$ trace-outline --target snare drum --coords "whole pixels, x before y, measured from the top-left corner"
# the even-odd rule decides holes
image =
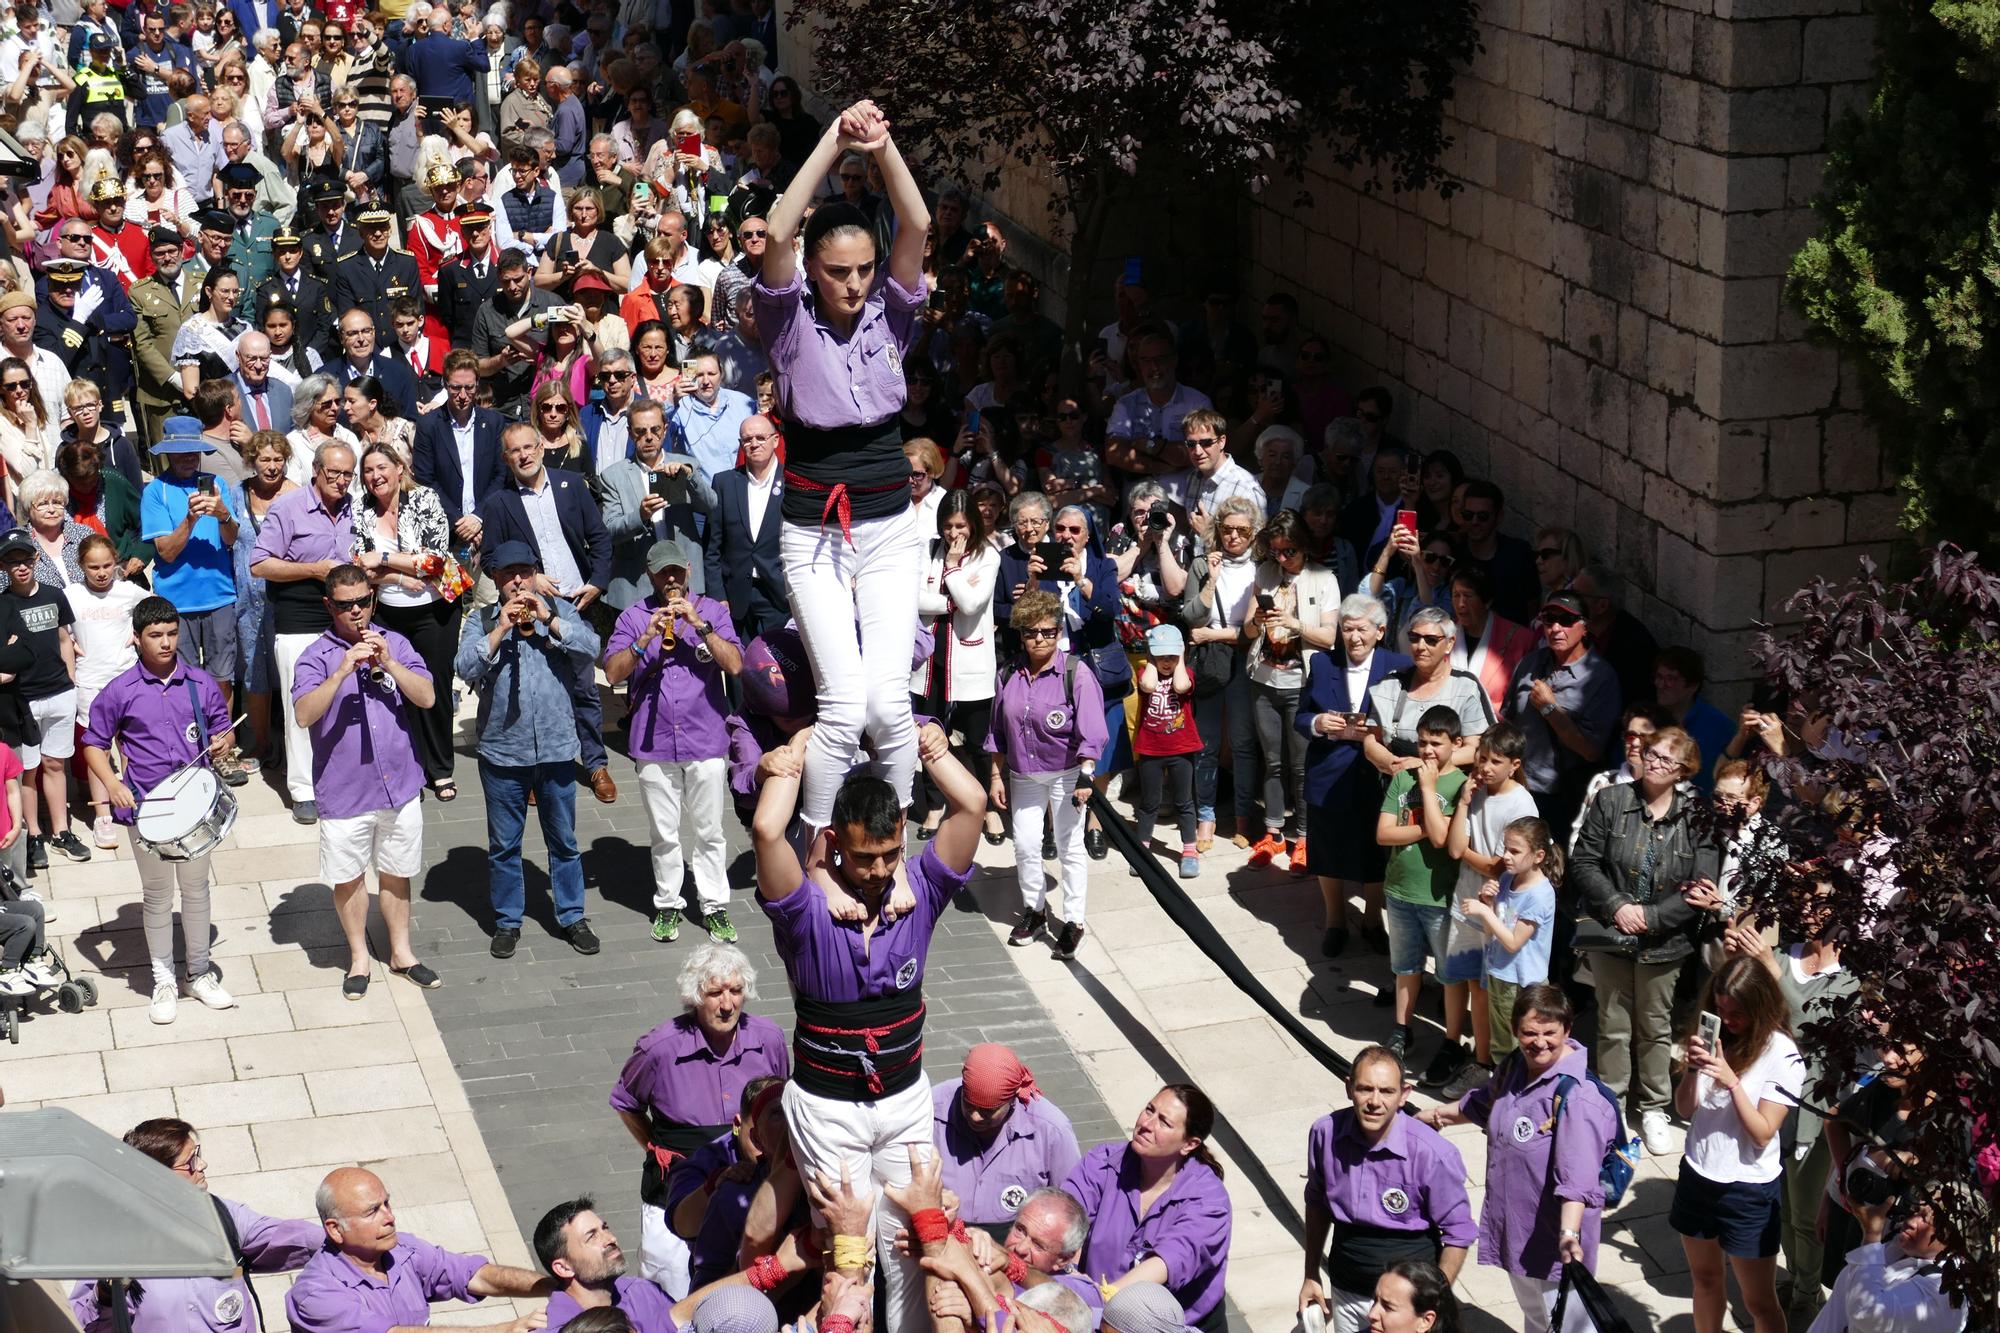
[[[152,789],[139,805],[136,826],[138,839],[160,859],[173,862],[190,861],[206,855],[229,834],[238,812],[237,800],[209,768],[192,766],[174,772]]]

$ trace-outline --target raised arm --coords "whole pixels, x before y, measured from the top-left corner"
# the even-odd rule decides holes
[[[760,896],[769,901],[779,901],[795,890],[803,879],[803,868],[787,837],[789,827],[796,811],[802,774],[798,772],[772,773],[764,778],[751,828]]]
[[[946,813],[933,842],[939,859],[954,872],[963,873],[971,867],[986,813],[986,790],[951,750],[948,737],[936,723],[926,724],[919,736],[919,751],[927,773],[945,799]]]
[[[899,151],[888,134],[888,121],[882,117],[883,134],[873,154],[882,174],[888,198],[894,209],[899,227],[889,255],[889,275],[906,290],[914,292],[922,279],[922,261],[931,222],[931,218],[920,191]]]
[[[778,289],[788,286],[796,271],[796,257],[793,246],[812,196],[811,182],[823,179],[841,154],[854,148],[872,152],[879,145],[858,143],[842,129],[850,115],[860,107],[873,105],[861,102],[832,120],[794,178],[794,187],[779,197],[767,218],[769,235],[760,275],[765,288]]]

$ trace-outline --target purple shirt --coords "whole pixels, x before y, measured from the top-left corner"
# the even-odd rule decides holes
[[[685,763],[727,757],[730,747],[724,724],[730,710],[724,692],[725,674],[690,623],[684,619],[675,626],[676,645],[664,653],[657,639],[642,650],[630,679],[630,756],[637,762]],[[634,646],[664,601],[656,592],[622,611],[605,646],[605,657]],[[710,625],[718,637],[741,649],[727,606],[705,596],[695,595],[688,598],[700,620]]]
[[[1115,1280],[1149,1256],[1161,1259],[1169,1270],[1166,1285],[1182,1304],[1188,1323],[1197,1323],[1223,1300],[1232,1222],[1232,1207],[1220,1177],[1211,1168],[1191,1158],[1183,1159],[1171,1186],[1142,1220],[1139,1215],[1141,1189],[1138,1158],[1125,1141],[1101,1144],[1088,1153],[1062,1186],[1080,1201],[1090,1219],[1089,1235],[1079,1266],[1084,1273]]]
[[[770,720],[761,716],[746,716],[731,712],[725,720],[730,790],[740,813],[753,814],[761,786],[755,778],[756,769],[767,749],[789,741]]]
[[[1370,1145],[1362,1134],[1351,1106],[1317,1119],[1309,1130],[1305,1204],[1327,1207],[1337,1223],[1349,1223],[1395,1231],[1426,1232],[1435,1227],[1442,1246],[1470,1248],[1478,1235],[1469,1207],[1462,1155],[1437,1131],[1407,1115],[1394,1116],[1380,1144]]]
[[[789,1078],[790,1067],[785,1031],[772,1020],[755,1014],[743,1013],[729,1051],[718,1057],[689,1013],[654,1027],[637,1041],[608,1099],[615,1111],[653,1115],[688,1126],[728,1125],[740,1112],[742,1090],[750,1081],[769,1076]]]
[[[844,339],[808,309],[802,264],[783,288],[771,289],[760,276],[752,287],[761,342],[778,376],[779,402],[786,420],[821,429],[885,422],[902,410],[907,397],[902,363],[922,327],[920,317],[928,292],[921,280],[914,292],[904,289],[883,266],[850,335]]]
[[[186,682],[194,681],[210,736],[229,729],[230,717],[217,684],[207,673],[176,661],[171,674],[163,680],[136,662],[104,687],[93,701],[83,743],[109,752],[115,740],[125,758],[124,782],[141,801],[166,776],[196,757],[201,749],[199,739],[192,739],[194,710]],[[123,825],[136,823],[137,811],[113,809],[114,818]]]
[[[783,898],[773,902],[759,894],[759,902],[773,924],[775,942],[796,993],[816,1001],[848,1002],[921,988],[926,956],[939,914],[968,878],[972,870],[954,871],[943,863],[932,843],[925,843],[921,856],[906,865],[907,883],[917,902],[914,910],[877,929],[864,952],[860,923],[835,921],[827,911],[823,890],[808,877]]]
[[[144,1299],[135,1301],[128,1288],[127,1303],[133,1333],[255,1333],[259,1326],[245,1278],[145,1279],[137,1284]],[[319,1222],[268,1218],[234,1201],[219,1200],[233,1220],[251,1271],[259,1273],[292,1271],[304,1265],[324,1247],[325,1233]],[[70,1290],[70,1306],[85,1333],[111,1333],[115,1326],[113,1311],[99,1302],[96,1281],[80,1281]]]
[[[403,696],[392,681],[367,683],[366,668],[352,672],[337,686],[326,712],[310,727],[313,788],[322,818],[345,819],[372,812],[397,809],[417,798],[426,780],[415,754],[414,741]],[[297,662],[291,696],[294,704],[335,674],[351,645],[328,629],[309,644]],[[419,654],[403,635],[377,626],[396,662],[427,680],[432,679]]]
[[[741,1156],[741,1148],[734,1129],[718,1136],[696,1152],[676,1161],[667,1177],[664,1207],[670,1226],[673,1213],[684,1199],[706,1183],[711,1174],[735,1165]]]
[[[1588,1049],[1572,1039],[1567,1052],[1550,1071],[1530,1081],[1516,1058],[1483,1087],[1469,1092],[1459,1104],[1466,1117],[1487,1128],[1487,1176],[1479,1230],[1479,1261],[1517,1275],[1552,1281],[1560,1278],[1560,1206],[1563,1201],[1581,1201],[1587,1206],[1580,1228],[1585,1267],[1594,1272],[1604,1200],[1599,1173],[1605,1151],[1616,1132],[1616,1111],[1587,1080]],[[1544,1131],[1553,1111],[1556,1082],[1564,1074],[1577,1080],[1554,1131]]]
[[[471,1302],[481,1299],[469,1290],[469,1283],[488,1260],[483,1256],[452,1253],[413,1236],[402,1234],[385,1260],[386,1278],[364,1272],[336,1249],[326,1245],[307,1263],[285,1298],[286,1312],[294,1333],[383,1333],[396,1326],[422,1326],[430,1323],[430,1302],[453,1299]]]
[[[1069,1118],[1045,1095],[1017,1105],[991,1140],[978,1138],[956,1108],[962,1079],[952,1079],[933,1087],[935,1140],[941,1155],[944,1185],[960,1198],[960,1216],[966,1223],[983,1226],[1011,1221],[1028,1194],[1039,1188],[1061,1186],[1082,1158]]]
[[[1108,736],[1102,691],[1087,662],[1077,660],[1072,692],[1064,682],[1069,656],[1059,651],[1040,673],[1032,674],[1024,659],[1006,669],[992,711],[986,750],[1004,757],[1007,771],[1026,774],[1053,774],[1075,766],[1081,759],[1099,759]]]
[[[626,1276],[614,1279],[612,1305],[626,1313],[637,1333],[678,1333],[678,1326],[671,1313],[674,1302],[659,1286],[641,1277]],[[582,1312],[582,1307],[564,1290],[549,1295],[546,1307],[547,1329],[558,1330]]]
[[[353,548],[353,505],[344,498],[338,512],[328,510],[315,487],[308,486],[279,497],[268,510],[251,554],[251,565],[269,557],[303,564],[324,560],[343,562],[350,560]]]

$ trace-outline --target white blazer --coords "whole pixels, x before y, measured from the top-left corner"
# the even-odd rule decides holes
[[[960,565],[948,572],[944,569],[941,540],[935,540],[919,595],[919,613],[928,619],[936,616],[934,654],[948,654],[949,674],[947,678],[950,702],[966,702],[992,699],[995,691],[997,667],[993,619],[993,597],[999,575],[999,553],[988,543],[979,543]],[[911,692],[922,695],[929,675],[929,663],[912,673]],[[949,634],[943,631],[948,620]]]

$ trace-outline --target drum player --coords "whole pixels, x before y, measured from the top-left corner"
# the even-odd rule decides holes
[[[158,1025],[174,1021],[181,984],[176,974],[172,930],[175,893],[178,889],[188,973],[187,992],[209,1008],[226,1009],[236,1004],[209,963],[209,854],[178,861],[165,860],[140,834],[135,822],[141,802],[168,778],[202,760],[204,747],[210,762],[229,751],[234,739],[229,714],[216,679],[179,659],[180,615],[171,601],[151,595],[134,607],[132,616],[138,661],[106,685],[94,700],[83,740],[85,762],[109,793],[115,821],[130,828],[132,850],[142,889],[142,920],[155,983],[148,1017]],[[194,808],[203,792],[218,800],[228,795],[212,769],[205,768],[181,795],[192,831],[203,812]],[[113,769],[109,751],[115,742],[125,758],[124,781]]]

